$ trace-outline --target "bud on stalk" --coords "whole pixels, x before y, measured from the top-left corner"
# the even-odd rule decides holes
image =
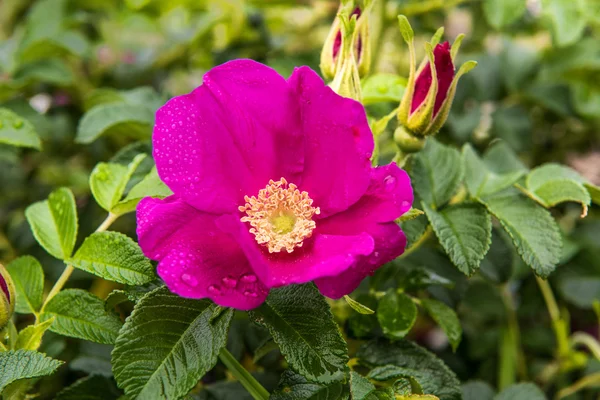
[[[0,329],[4,327],[9,321],[13,314],[16,300],[14,286],[13,282],[8,272],[2,264],[0,264]]]
[[[418,151],[419,146],[415,146],[415,142],[423,142],[424,137],[435,134],[444,124],[448,116],[460,77],[475,67],[477,63],[473,61],[469,61],[462,65],[456,75],[454,62],[464,35],[459,35],[452,46],[447,42],[439,43],[444,31],[441,27],[433,37],[430,43],[425,44],[427,55],[417,70],[414,43],[414,33],[406,17],[400,15],[399,20],[400,28],[404,39],[409,46],[410,66],[410,73],[406,89],[400,105],[398,115],[399,127],[395,134],[396,141],[400,148],[407,152]],[[405,150],[404,147],[405,142],[410,144]]]

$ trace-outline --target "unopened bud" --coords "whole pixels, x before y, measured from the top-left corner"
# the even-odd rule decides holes
[[[4,266],[0,263],[0,329],[4,327],[9,321],[13,314],[15,305],[16,298],[15,293],[13,281]]]

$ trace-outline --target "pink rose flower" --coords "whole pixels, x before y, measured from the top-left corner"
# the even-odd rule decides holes
[[[250,60],[235,60],[214,68],[204,75],[203,85],[189,94],[173,98],[158,110],[153,135],[154,156],[159,175],[175,194],[165,199],[144,198],[137,207],[139,243],[146,256],[159,261],[158,273],[170,290],[182,297],[211,299],[219,305],[245,310],[257,307],[265,300],[270,288],[313,281],[325,296],[339,298],[353,291],[363,278],[405,251],[406,237],[394,221],[411,207],[413,194],[408,175],[395,164],[373,168],[370,162],[374,144],[363,107],[359,102],[336,95],[309,67],[300,67],[286,80],[269,67]]]

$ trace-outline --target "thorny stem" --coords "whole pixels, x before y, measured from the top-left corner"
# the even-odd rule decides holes
[[[50,291],[43,304],[40,313],[41,314],[44,310],[49,301],[60,292],[70,277],[74,270],[74,267],[68,264]],[[102,232],[108,229],[108,227],[120,216],[110,213],[109,213],[107,217],[100,225],[95,232]]]
[[[220,350],[219,358],[232,374],[244,387],[252,396],[256,400],[269,400],[269,392],[245,369],[225,347]]]

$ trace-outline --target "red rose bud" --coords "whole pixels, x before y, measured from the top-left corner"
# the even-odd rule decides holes
[[[420,138],[436,133],[446,121],[456,91],[456,87],[460,77],[476,66],[476,62],[469,61],[462,65],[459,71],[455,74],[454,60],[464,36],[459,36],[451,47],[448,42],[438,44],[443,32],[443,27],[433,36],[431,43],[426,44],[427,57],[416,71],[416,60],[413,39],[414,34],[407,20],[403,15],[399,17],[402,34],[409,47],[410,59],[410,73],[406,89],[400,105],[398,117],[401,132],[396,133],[398,139],[413,136]],[[403,144],[397,141],[401,148]]]
[[[327,80],[332,80],[341,68],[345,57],[350,57],[350,52],[354,59],[359,77],[366,76],[370,68],[371,54],[371,49],[369,36],[368,13],[372,0],[344,0],[340,6],[337,16],[331,28],[322,51],[320,67],[323,75]],[[347,25],[352,18],[356,18],[356,32],[352,34],[343,31],[343,25]],[[347,40],[351,42],[351,51],[347,52],[344,51],[344,41]]]
[[[13,281],[4,266],[0,263],[0,328],[3,328],[9,321],[14,311],[15,301],[16,300]]]

